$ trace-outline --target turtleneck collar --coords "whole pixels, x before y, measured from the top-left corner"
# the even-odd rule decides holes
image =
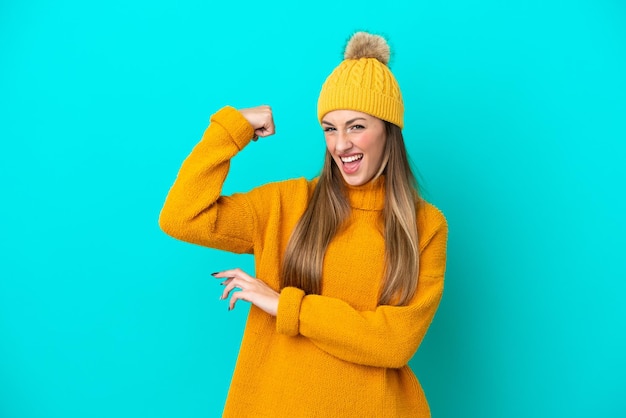
[[[381,175],[375,179],[363,185],[357,186],[351,186],[344,182],[345,188],[350,205],[353,209],[374,210],[378,211],[383,210],[385,201],[385,177]]]

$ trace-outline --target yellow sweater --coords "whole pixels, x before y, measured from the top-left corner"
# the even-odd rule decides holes
[[[307,295],[296,287],[281,290],[277,316],[273,317],[252,305],[249,315],[223,416],[260,418],[339,417],[430,417],[429,408],[421,387],[407,364],[416,351],[432,320],[442,295],[446,254],[447,224],[441,212],[425,201],[420,204],[417,217],[420,251],[420,271],[417,292],[408,306],[376,306],[384,265],[384,246],[382,212],[384,204],[384,183],[376,179],[365,186],[349,188],[349,199],[352,208],[349,225],[336,236],[328,247],[324,262],[321,295]],[[231,158],[253,138],[253,129],[239,112],[231,107],[226,107],[213,115],[204,136],[184,162],[167,198],[160,217],[160,226],[169,235],[188,242],[233,252],[255,254],[256,276],[278,291],[281,258],[293,228],[304,211],[313,189],[314,182],[298,179],[264,185],[244,194],[220,196]]]

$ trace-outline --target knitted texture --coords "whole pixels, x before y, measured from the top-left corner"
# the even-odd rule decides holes
[[[318,118],[320,122],[329,111],[345,109],[360,111],[392,123],[403,129],[403,120],[404,108],[400,88],[394,76],[385,63],[381,62],[379,58],[365,56],[360,58],[347,58],[329,75],[322,87],[318,102]],[[359,33],[352,38],[346,49],[350,49],[350,44]]]
[[[277,317],[272,317],[256,307],[251,306],[223,417],[309,417],[430,417],[429,407],[421,387],[407,364],[417,349],[433,318],[442,294],[446,255],[447,225],[441,212],[426,202],[420,203],[417,216],[420,254],[419,284],[415,296],[407,306],[377,306],[384,269],[384,247],[382,210],[384,206],[384,179],[379,178],[363,186],[348,188],[348,196],[352,210],[348,222],[330,243],[323,262],[322,295],[306,295],[299,289],[288,287],[280,292]],[[161,212],[160,225],[165,232],[181,240],[228,251],[254,253],[256,276],[278,291],[281,260],[292,230],[308,204],[315,182],[299,179],[267,184],[246,193],[221,196],[221,188],[228,172],[231,158],[250,141],[254,133],[245,119],[235,109],[227,107],[212,116],[209,128],[183,164]],[[228,318],[215,318],[216,322],[226,322]],[[230,268],[235,266],[216,266],[212,269]]]

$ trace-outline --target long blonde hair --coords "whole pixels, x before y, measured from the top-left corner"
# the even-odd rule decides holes
[[[385,204],[383,212],[385,228],[385,266],[382,289],[378,301],[379,305],[406,305],[413,296],[417,287],[419,263],[418,235],[416,221],[417,206],[419,202],[416,180],[409,163],[401,128],[391,123],[385,122],[386,137],[384,165],[382,172],[385,176]],[[322,269],[324,257],[327,247],[350,213],[350,208],[341,174],[327,149],[322,171],[307,208],[297,224],[287,245],[283,261],[281,277],[281,288],[291,286],[301,288],[308,294],[320,294],[322,285]]]

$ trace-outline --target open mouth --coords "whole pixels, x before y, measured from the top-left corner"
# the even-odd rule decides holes
[[[340,157],[341,160],[344,164],[351,163],[361,160],[363,158],[363,154],[357,154],[353,155],[345,157]]]
[[[357,171],[364,156],[364,154],[361,153],[352,155],[339,157],[342,163],[342,169],[345,174],[353,174]]]

